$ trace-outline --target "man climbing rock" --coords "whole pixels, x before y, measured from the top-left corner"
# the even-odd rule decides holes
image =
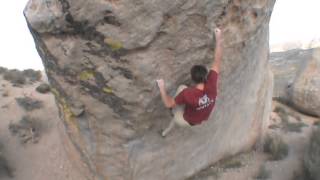
[[[217,84],[218,76],[220,68],[220,64],[222,57],[222,34],[220,28],[215,29],[216,44],[215,50],[214,61],[209,72],[205,66],[201,65],[194,65],[191,69],[191,77],[195,85],[190,87],[184,85],[180,85],[176,93],[174,98],[168,95],[165,89],[164,79],[157,80],[157,82],[160,92],[162,100],[166,107],[173,109],[173,118],[169,125],[161,134],[164,137],[170,132],[175,125],[183,127],[189,127],[200,124],[208,119],[210,114],[215,106],[215,102],[217,94]]]

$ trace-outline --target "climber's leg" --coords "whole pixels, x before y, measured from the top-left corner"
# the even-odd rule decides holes
[[[185,120],[183,116],[184,112],[184,106],[177,106],[173,109],[173,113],[174,115],[173,120],[175,123],[176,124],[181,127],[190,127],[190,124]]]
[[[164,137],[170,132],[175,125],[174,119],[173,118],[170,122],[169,126],[163,131],[162,131],[161,135]]]
[[[175,97],[182,91],[186,88],[188,87],[185,85],[180,85],[177,90],[174,97]]]
[[[184,112],[184,106],[176,106],[176,107],[172,109],[173,117],[173,118],[170,123],[168,127],[163,131],[161,135],[164,137],[165,136],[174,128],[175,124],[182,127],[188,127],[190,126],[188,122],[184,120],[183,114]],[[180,85],[177,90],[175,94],[175,97],[184,89],[188,87],[184,85]]]

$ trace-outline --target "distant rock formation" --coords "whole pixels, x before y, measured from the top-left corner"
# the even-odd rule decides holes
[[[274,74],[275,79],[274,94],[274,98],[278,98],[279,100],[283,101],[292,105],[300,111],[310,115],[312,115],[320,117],[320,48],[315,48],[317,49],[301,50],[298,49],[280,53],[272,53],[270,61]]]
[[[66,130],[61,132],[65,136],[66,148],[70,156],[89,179],[136,180],[180,180],[190,176],[209,165],[225,157],[251,148],[262,134],[265,122],[269,117],[272,93],[272,75],[268,67],[269,46],[268,42],[269,30],[268,25],[275,0],[239,1],[213,0],[156,0],[152,1],[130,0],[107,0],[103,1],[71,0],[30,0],[24,11],[30,30],[35,40],[37,49],[43,61],[48,78],[60,110],[60,114]],[[195,64],[210,64],[213,58],[214,44],[213,31],[216,26],[221,26],[224,31],[224,54],[219,85],[219,95],[214,113],[206,123],[189,129],[177,129],[164,140],[157,133],[170,122],[170,114],[163,106],[154,80],[161,77],[165,79],[168,90],[173,93],[180,84],[190,84],[189,69]]]

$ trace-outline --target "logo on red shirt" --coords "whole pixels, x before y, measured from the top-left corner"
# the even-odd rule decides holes
[[[214,99],[210,99],[206,93],[204,96],[199,98],[198,105],[199,107],[196,108],[196,110],[201,110],[209,106],[210,106],[210,104],[214,103]]]

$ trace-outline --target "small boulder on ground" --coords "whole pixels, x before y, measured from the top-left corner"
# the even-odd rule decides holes
[[[286,52],[276,53],[272,53],[270,62],[271,62],[275,80],[274,93],[274,98],[291,105],[301,112],[306,114],[320,117],[320,47],[315,49],[303,50],[293,50]]]
[[[49,92],[50,90],[50,85],[46,83],[43,83],[39,85],[36,89],[37,92],[44,94]]]

